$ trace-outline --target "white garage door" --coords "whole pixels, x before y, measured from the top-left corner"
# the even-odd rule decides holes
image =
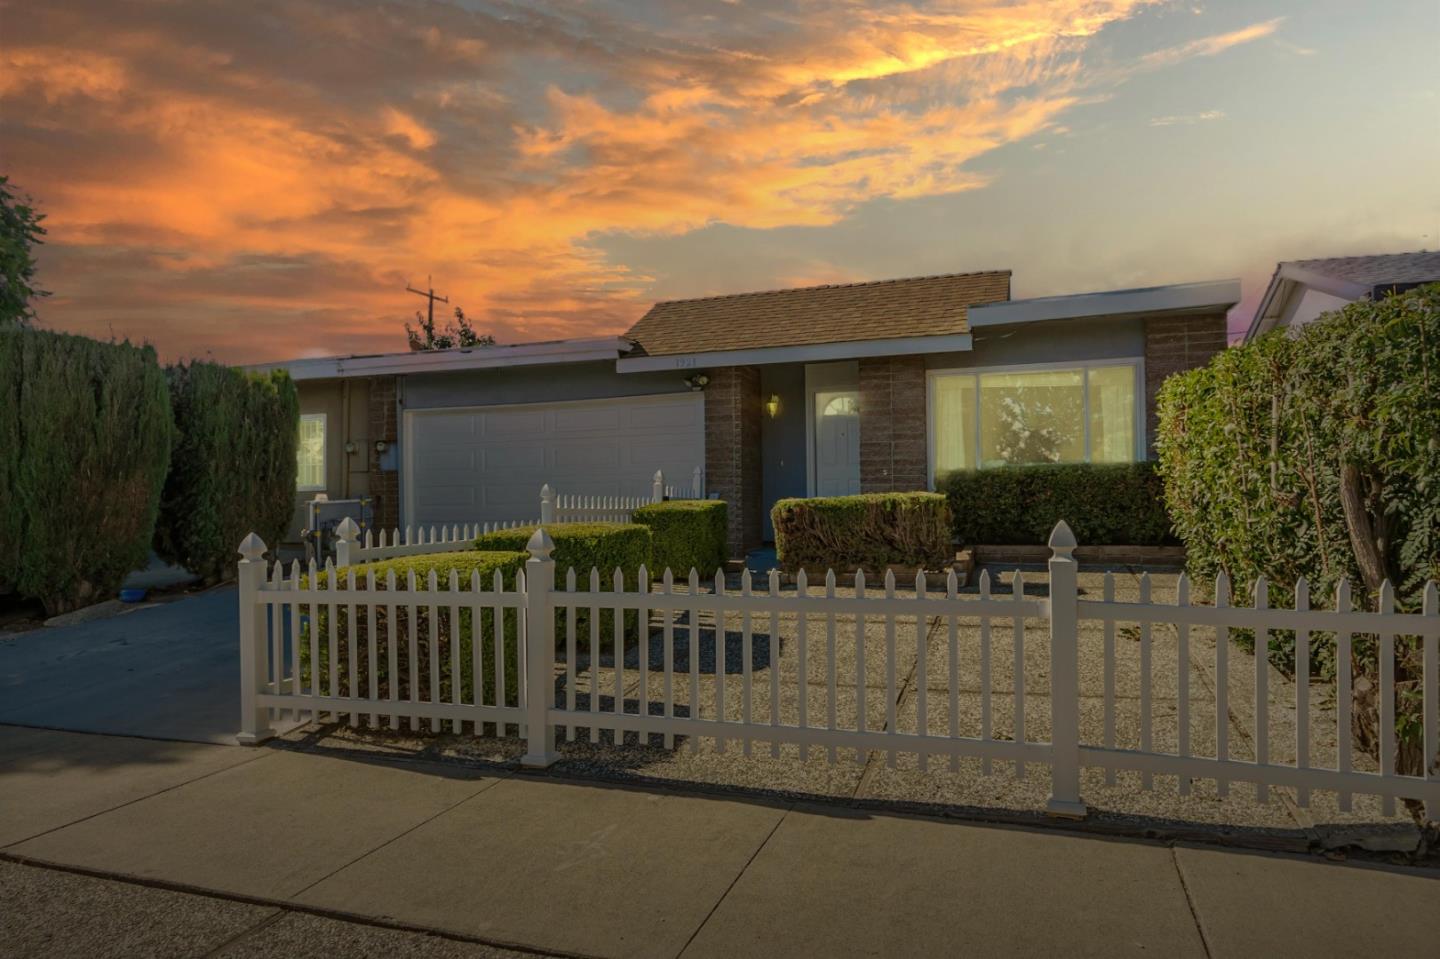
[[[688,488],[696,466],[704,463],[703,396],[697,393],[481,408],[409,411],[406,416],[405,492],[406,522],[421,525],[533,519],[538,517],[540,487],[547,483],[559,492],[590,495],[649,495],[654,471],[663,469],[668,484]]]

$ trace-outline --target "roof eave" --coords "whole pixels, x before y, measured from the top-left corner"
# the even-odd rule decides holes
[[[285,369],[297,381],[401,374],[450,372],[510,367],[613,361],[631,349],[633,344],[622,337],[602,337],[560,341],[431,351],[414,351],[366,356],[344,356],[294,360],[250,365],[247,369],[260,370]]]
[[[617,359],[616,368],[619,373],[696,370],[721,366],[833,361],[874,357],[965,351],[973,349],[973,337],[968,332],[920,336],[754,348],[750,349],[647,355]]]
[[[972,306],[967,313],[970,328],[1048,321],[1162,313],[1195,312],[1230,309],[1241,299],[1240,279],[1220,280],[1138,289],[1097,292],[1002,302]]]

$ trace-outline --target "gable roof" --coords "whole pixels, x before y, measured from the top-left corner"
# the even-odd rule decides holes
[[[999,270],[765,291],[657,303],[624,335],[638,346],[629,356],[662,356],[967,333],[967,306],[1009,300],[1010,270]]]
[[[1281,263],[1280,267],[1293,267],[1312,273],[1370,288],[1385,287],[1395,284],[1419,283],[1440,280],[1440,252],[1418,251],[1404,253],[1286,261]]]
[[[1440,252],[1422,251],[1404,253],[1296,260],[1279,262],[1246,332],[1247,341],[1280,325],[1287,303],[1308,288],[1345,300],[1352,301],[1381,295],[1394,288],[1405,289],[1422,283],[1440,281]]]

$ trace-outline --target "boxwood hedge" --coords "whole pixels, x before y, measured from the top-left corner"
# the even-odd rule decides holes
[[[495,574],[499,571],[504,590],[514,590],[516,575],[527,559],[522,552],[468,551],[422,555],[354,565],[335,571],[339,587],[347,587],[350,570],[354,572],[356,589],[367,590],[369,573],[374,572],[376,593],[386,592],[391,573],[397,589],[406,589],[412,572],[417,590],[427,591],[430,572],[436,572],[436,591],[449,593],[451,570],[456,573],[460,592],[472,594],[472,575],[479,573],[480,592],[493,592]],[[393,636],[400,680],[397,698],[431,700],[430,647],[431,609],[427,606],[414,607],[413,622],[417,638],[415,664],[409,661],[409,631],[412,625],[412,608],[396,605],[393,623],[387,606],[375,605],[376,658],[374,668],[379,698],[390,698],[389,647]],[[355,623],[348,622],[348,606],[335,606],[338,691],[330,689],[329,607],[317,604],[315,610],[301,609],[303,621],[299,651],[304,684],[310,684],[311,630],[317,628],[320,688],[328,694],[349,696],[349,638],[353,636],[356,644],[356,694],[368,697],[371,669],[368,659],[370,607],[356,607]],[[447,607],[439,606],[436,622],[440,701],[451,701],[454,692],[451,643],[459,642],[460,690],[462,702],[474,702],[474,612],[462,606],[456,622]],[[504,705],[517,705],[518,678],[517,610],[504,609],[500,616],[505,638],[502,648]],[[480,608],[482,703],[496,704],[495,649],[495,609]],[[321,571],[316,578],[319,590],[332,589],[330,573]],[[310,588],[309,576],[302,578],[302,588]],[[408,688],[412,677],[416,688]]]
[[[599,585],[602,592],[613,592],[615,569],[621,570],[625,590],[632,591],[638,588],[640,567],[652,563],[652,534],[647,526],[635,524],[593,523],[559,523],[545,527],[555,544],[552,556],[555,562],[555,586],[563,589],[569,570],[574,569],[578,591],[589,590],[591,570],[599,570]],[[528,526],[485,534],[475,540],[474,548],[484,550],[524,550],[536,527]],[[575,622],[577,649],[588,650],[591,628],[590,609],[577,607]],[[614,637],[614,610],[602,610],[597,622],[602,650],[609,649]],[[624,615],[626,641],[637,640],[639,633],[638,614],[632,610]],[[566,609],[556,609],[556,642],[563,647],[566,642]]]
[[[1058,520],[1066,520],[1081,545],[1158,545],[1174,542],[1171,519],[1165,509],[1162,482],[1152,462],[1124,464],[1057,464],[1008,466],[974,471],[959,471],[943,476],[937,486],[947,495],[956,541],[964,545],[991,544],[1045,544]]]
[[[633,522],[648,527],[653,534],[653,553],[650,569],[657,579],[665,569],[670,569],[676,580],[685,580],[692,569],[697,570],[702,579],[708,579],[724,564],[727,552],[727,507],[722,500],[673,500],[639,507],[633,513]]]
[[[860,569],[879,574],[889,565],[941,570],[953,561],[949,513],[945,497],[937,493],[913,492],[779,500],[771,510],[778,564],[789,573],[803,568],[812,575],[833,569],[837,572]]]

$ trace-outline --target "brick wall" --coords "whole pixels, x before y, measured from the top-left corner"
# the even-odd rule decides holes
[[[859,360],[860,475],[862,492],[923,491],[927,485],[927,400],[924,358],[920,356],[885,357]]]
[[[761,542],[761,425],[762,405],[759,370],[755,367],[725,367],[712,370],[704,393],[706,478],[707,493],[716,494],[727,503],[728,538],[731,556],[738,557]]]
[[[374,523],[377,529],[391,529],[398,526],[398,470],[381,468],[381,455],[375,451],[375,443],[382,440],[389,446],[395,445],[397,433],[397,381],[395,377],[375,377],[370,382],[368,418],[368,441],[366,453],[368,458],[369,490],[373,499]]]
[[[1148,448],[1152,451],[1157,428],[1156,397],[1165,379],[1173,374],[1204,365],[1214,355],[1226,348],[1227,330],[1227,315],[1223,314],[1171,317],[1152,317],[1144,320],[1145,401]]]

